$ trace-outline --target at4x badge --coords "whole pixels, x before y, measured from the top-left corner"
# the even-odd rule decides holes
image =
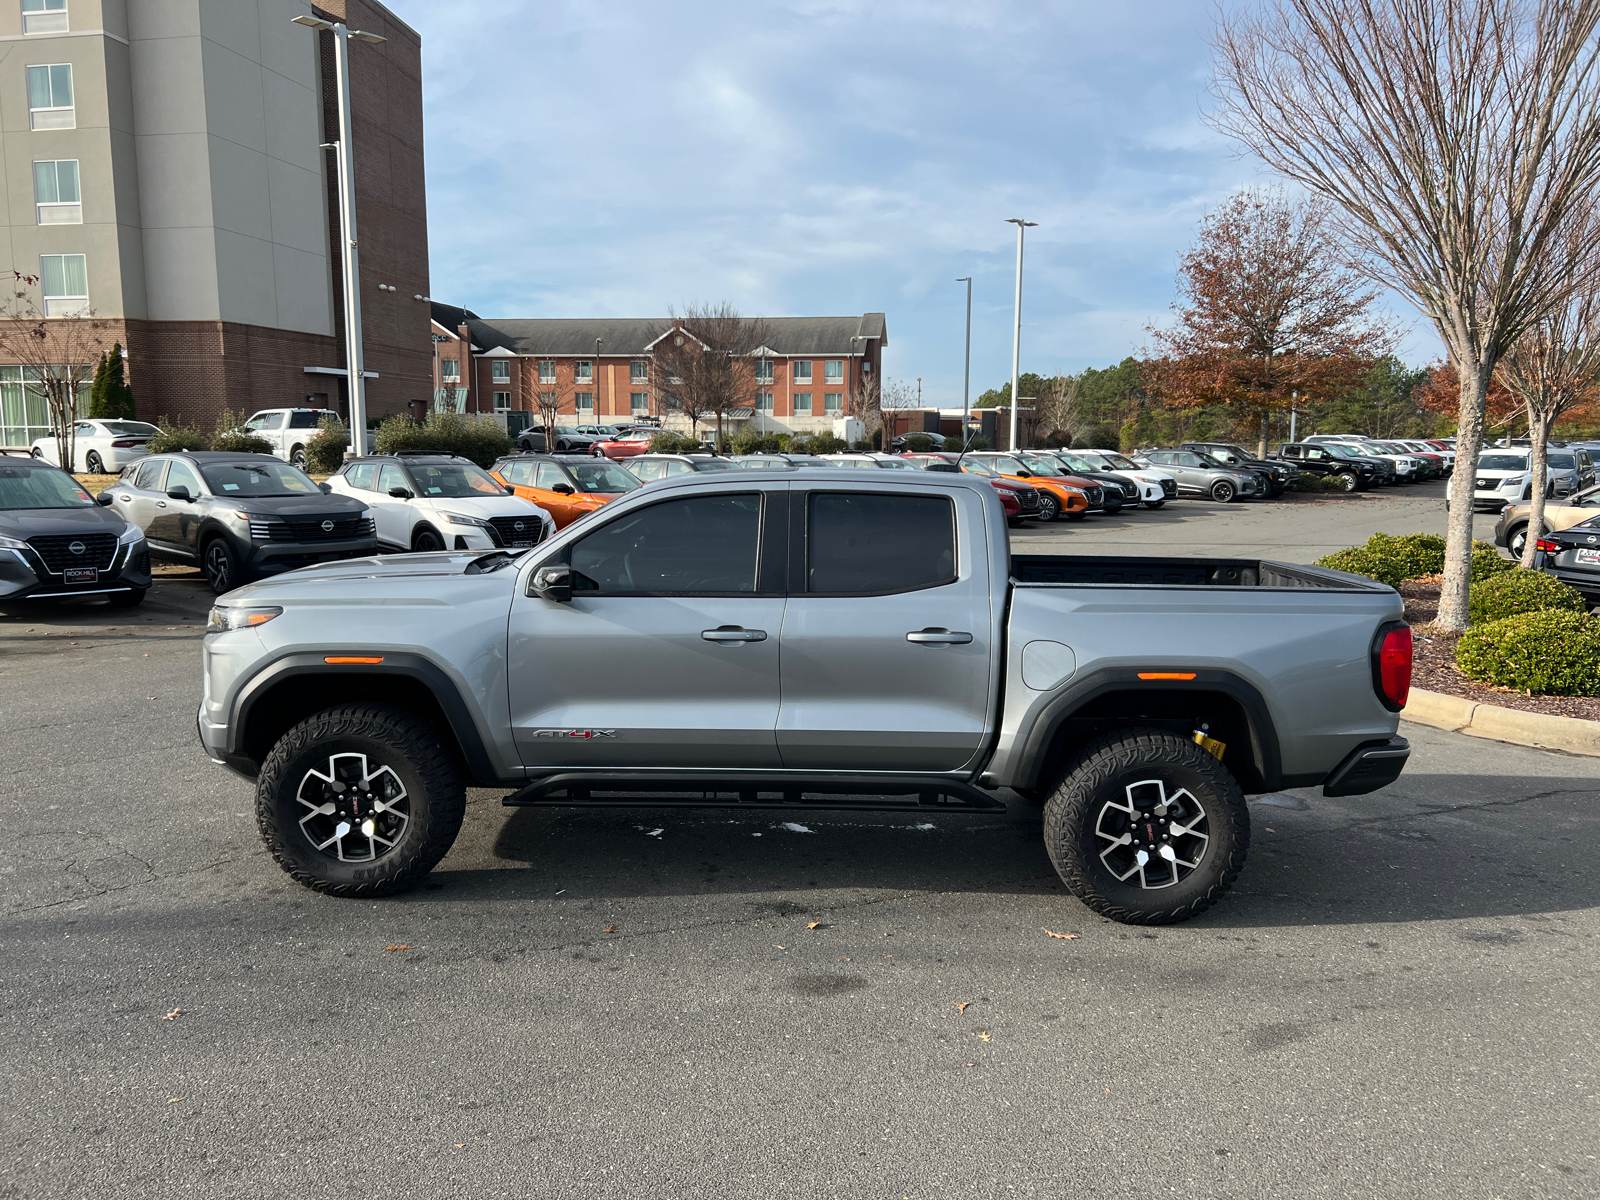
[[[537,738],[570,738],[587,740],[598,738],[616,738],[616,730],[582,729],[540,729],[533,732],[533,736]]]

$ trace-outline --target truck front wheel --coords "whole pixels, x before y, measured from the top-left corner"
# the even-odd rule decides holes
[[[1166,730],[1137,728],[1106,735],[1089,743],[1074,754],[1064,778],[1045,804],[1044,827],[1047,851],[1064,884],[1090,908],[1111,919],[1130,924],[1167,924],[1184,920],[1207,909],[1227,891],[1242,869],[1249,845],[1249,819],[1244,797],[1228,768],[1198,745]]]
[[[353,703],[327,709],[293,726],[269,752],[258,778],[257,817],[260,833],[281,868],[306,887],[341,897],[372,897],[400,891],[417,883],[446,855],[460,829],[465,809],[465,788],[459,772],[431,726],[406,711],[381,704]]]

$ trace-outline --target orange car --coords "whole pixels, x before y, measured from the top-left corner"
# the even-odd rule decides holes
[[[1090,509],[1099,506],[1099,484],[1082,478],[1068,475],[1046,476],[1031,471],[1015,457],[1002,453],[980,453],[966,455],[962,464],[965,469],[979,468],[980,473],[992,473],[1008,479],[1029,484],[1038,489],[1040,505],[1038,520],[1049,522],[1061,516],[1073,521],[1082,520]]]
[[[500,458],[490,473],[519,496],[529,500],[549,512],[559,530],[621,495],[643,486],[635,476],[606,459],[583,455],[518,454]]]

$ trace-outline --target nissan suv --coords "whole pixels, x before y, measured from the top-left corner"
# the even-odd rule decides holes
[[[433,551],[531,547],[556,530],[551,515],[528,499],[521,498],[472,461],[451,454],[403,451],[388,455],[373,455],[350,461],[327,482],[334,493],[354,498],[373,510],[378,543],[386,550],[426,552]]]

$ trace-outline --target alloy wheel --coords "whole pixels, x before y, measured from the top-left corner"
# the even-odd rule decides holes
[[[87,454],[85,460],[87,472],[91,474],[101,474],[105,473],[103,461],[100,455],[95,451],[90,450]]]
[[[1232,484],[1224,480],[1214,484],[1211,490],[1211,495],[1214,500],[1220,503],[1229,503],[1234,498],[1235,490]]]
[[[1208,818],[1203,806],[1187,787],[1169,791],[1164,780],[1152,779],[1126,785],[1122,801],[1105,802],[1095,822],[1095,836],[1104,844],[1099,853],[1100,862],[1119,883],[1136,883],[1141,889],[1150,890],[1175,886],[1201,865],[1210,839]]]
[[[1054,521],[1060,515],[1061,509],[1060,501],[1052,494],[1041,491],[1039,498],[1039,520],[1046,522]]]
[[[295,797],[301,811],[298,825],[309,842],[318,851],[344,862],[371,862],[392,850],[402,837],[410,817],[410,800],[405,786],[390,766],[373,762],[366,754],[350,752],[330,756],[325,769],[310,768],[303,776]]]
[[[414,541],[414,549],[418,552],[435,552],[445,549],[443,541],[439,535],[431,530],[425,529],[417,534]]]
[[[1356,475],[1347,473],[1340,473],[1340,478],[1343,485],[1343,489],[1347,492],[1352,492],[1356,490],[1358,482]]]
[[[227,548],[218,538],[212,542],[205,552],[205,572],[214,592],[220,594],[230,590],[233,585],[233,564]]]

